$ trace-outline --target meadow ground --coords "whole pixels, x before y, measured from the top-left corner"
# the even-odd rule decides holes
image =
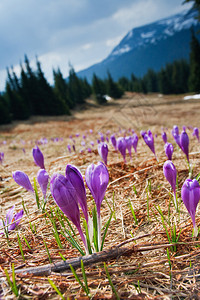
[[[188,177],[188,166],[183,152],[176,146],[171,133],[172,125],[178,125],[181,131],[183,125],[188,126],[187,132],[190,139],[190,161],[193,167],[193,178],[200,173],[200,145],[192,134],[191,126],[199,127],[200,100],[183,101],[183,95],[178,96],[146,95],[131,93],[126,93],[123,99],[111,101],[101,107],[88,100],[86,106],[69,116],[41,118],[36,116],[30,120],[0,127],[0,152],[4,152],[4,160],[0,168],[0,217],[5,219],[6,211],[14,205],[16,213],[24,208],[25,213],[18,227],[7,236],[0,234],[0,299],[68,299],[89,299],[84,290],[69,269],[58,272],[56,267],[36,274],[23,274],[24,269],[31,267],[37,272],[39,267],[62,262],[62,257],[67,259],[80,257],[80,253],[72,247],[61,233],[62,227],[53,210],[55,224],[52,224],[51,210],[57,207],[51,196],[49,196],[45,211],[38,209],[35,199],[27,192],[16,184],[12,177],[12,171],[21,170],[28,175],[32,183],[39,169],[33,162],[32,150],[37,140],[45,159],[45,167],[50,176],[56,172],[64,174],[67,163],[78,167],[83,175],[89,163],[96,163],[101,160],[97,150],[97,141],[100,137],[99,132],[109,136],[114,133],[118,136],[131,135],[133,128],[139,137],[137,156],[132,150],[132,161],[127,154],[127,164],[109,142],[108,165],[110,180],[101,209],[102,223],[104,227],[112,211],[113,215],[106,237],[104,247],[104,256],[99,258],[100,261],[85,266],[90,298],[98,299],[200,299],[199,269],[200,246],[198,238],[192,238],[192,221],[181,200],[180,191],[183,183]],[[165,129],[169,140],[174,146],[173,162],[178,172],[178,188],[179,210],[177,213],[172,202],[171,189],[163,174],[163,163],[167,160],[161,135],[161,126]],[[154,138],[158,163],[140,136],[140,131],[149,129],[158,136]],[[14,279],[10,273],[10,285],[4,269],[11,270],[13,265],[17,272]],[[89,211],[94,206],[90,191],[86,186]],[[67,145],[73,145],[75,140],[76,152],[69,153]],[[81,269],[77,268],[77,274],[84,283]],[[104,265],[105,261],[112,283],[110,283]],[[196,222],[200,227],[200,217],[197,211]],[[50,282],[55,284],[61,295],[52,286]],[[59,240],[54,237],[57,229]],[[38,186],[39,198],[43,198]],[[89,143],[94,140],[94,147]],[[171,246],[178,238],[178,243]]]

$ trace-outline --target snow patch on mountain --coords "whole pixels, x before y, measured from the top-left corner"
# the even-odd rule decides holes
[[[141,38],[145,38],[144,39],[153,37],[154,33],[155,35],[155,30],[153,31],[148,32],[144,33],[146,32],[142,33],[141,34]]]
[[[112,60],[118,56],[122,55],[137,48],[150,44],[155,44],[161,40],[173,35],[181,30],[188,29],[192,26],[196,26],[198,22],[195,18],[197,11],[191,9],[167,18],[160,20],[156,22],[139,27],[135,28],[128,32],[128,33],[114,49],[111,54],[106,58]]]

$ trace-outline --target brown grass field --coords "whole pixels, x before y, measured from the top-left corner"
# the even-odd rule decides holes
[[[85,106],[74,112],[69,116],[41,118],[36,116],[30,120],[0,127],[0,152],[4,152],[5,158],[0,168],[0,218],[5,219],[6,211],[15,204],[16,213],[25,207],[26,212],[17,228],[9,234],[8,239],[4,234],[0,234],[0,299],[90,299],[69,269],[59,271],[54,264],[63,262],[60,253],[66,260],[79,258],[80,254],[60,233],[60,224],[54,216],[62,247],[59,246],[53,233],[53,226],[47,214],[37,207],[36,202],[29,193],[14,182],[12,172],[18,170],[25,172],[32,182],[40,168],[33,163],[32,150],[36,141],[44,138],[48,138],[48,143],[39,146],[44,155],[46,169],[51,177],[55,171],[64,174],[67,163],[78,167],[84,176],[87,166],[91,163],[96,163],[101,160],[97,150],[97,140],[100,131],[105,134],[109,129],[111,134],[116,132],[120,137],[119,128],[129,136],[128,128],[134,129],[139,136],[141,130],[149,129],[158,136],[154,140],[159,163],[157,163],[153,155],[140,136],[137,155],[133,154],[132,162],[128,157],[125,165],[120,154],[118,154],[109,142],[108,167],[110,181],[101,207],[102,225],[106,224],[112,209],[114,213],[105,239],[104,252],[96,255],[93,263],[86,259],[85,271],[91,299],[200,299],[199,271],[200,267],[200,245],[199,238],[192,238],[192,221],[181,199],[180,191],[183,183],[188,177],[188,168],[184,153],[177,148],[171,134],[172,125],[184,126],[200,126],[200,100],[183,101],[183,95],[176,96],[146,95],[127,92],[122,99],[112,101],[101,107],[88,100]],[[178,172],[178,196],[181,210],[177,213],[171,201],[171,188],[163,174],[163,164],[166,160],[160,127],[166,128],[168,139],[174,146],[173,162]],[[190,139],[190,160],[193,166],[193,177],[200,173],[200,145],[192,134],[192,130],[186,129]],[[171,245],[167,237],[166,229],[172,239],[170,227],[166,220],[171,224],[171,228],[176,224],[176,235],[180,234],[177,245]],[[86,146],[92,148],[90,154],[85,148],[80,154],[82,135],[87,135]],[[76,152],[69,153],[67,145],[72,143],[70,135],[76,140]],[[46,212],[57,206],[50,195],[46,207]],[[4,270],[8,270],[12,286],[16,285],[18,296],[12,291]],[[88,209],[92,210],[93,200],[87,186]],[[113,290],[104,267],[105,261],[115,292]],[[62,295],[61,297],[50,284],[48,278],[53,282]],[[82,283],[83,279],[81,268],[75,269]],[[131,200],[137,221],[135,222],[129,204]],[[200,228],[200,216],[197,210],[196,219],[197,224]],[[159,206],[165,218],[163,222],[158,210]],[[14,279],[11,272],[13,264],[16,272]],[[25,268],[33,268],[33,273],[26,273]],[[51,140],[58,137],[63,139],[56,142]],[[95,143],[94,148],[89,144],[92,139]],[[23,248],[20,252],[19,239]],[[76,133],[80,133],[79,137],[75,138]],[[46,267],[36,273],[42,266]],[[91,128],[94,133],[88,133]],[[42,196],[38,187],[39,196]]]

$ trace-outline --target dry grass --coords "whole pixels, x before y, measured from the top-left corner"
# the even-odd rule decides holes
[[[187,102],[182,101],[182,97],[174,96],[162,97],[158,95],[146,96],[128,93],[124,98],[101,108],[88,102],[86,110],[75,112],[71,118],[60,118],[32,119],[31,121],[2,127],[0,135],[0,143],[6,139],[7,144],[0,144],[0,151],[5,153],[5,162],[0,168],[0,216],[4,217],[7,210],[15,203],[16,211],[22,210],[22,199],[28,212],[23,218],[17,229],[9,234],[9,240],[1,234],[0,255],[0,290],[3,299],[14,299],[15,295],[11,291],[4,273],[6,267],[9,271],[13,262],[16,269],[41,266],[49,263],[49,258],[44,244],[45,240],[53,263],[61,261],[60,252],[67,260],[80,254],[60,235],[63,249],[59,248],[53,235],[51,222],[37,207],[34,199],[14,182],[12,178],[12,171],[19,170],[26,172],[29,176],[32,182],[38,171],[38,167],[34,165],[31,152],[36,140],[45,137],[49,140],[48,144],[40,146],[45,158],[45,166],[50,175],[56,172],[64,173],[67,163],[77,165],[83,174],[90,163],[95,163],[100,160],[95,147],[91,154],[86,151],[79,153],[82,134],[88,134],[87,142],[94,141],[99,137],[98,132],[119,132],[119,127],[127,130],[132,127],[139,134],[140,130],[149,128],[159,136],[154,140],[159,163],[157,163],[153,155],[140,138],[137,157],[133,154],[132,162],[127,157],[127,164],[123,163],[121,156],[109,144],[108,167],[110,180],[106,195],[107,203],[104,199],[101,210],[103,226],[109,218],[110,210],[108,203],[112,208],[114,196],[115,215],[111,222],[105,242],[105,250],[127,241],[125,246],[134,250],[130,256],[121,256],[106,262],[112,280],[120,299],[196,299],[200,298],[199,289],[199,257],[200,253],[198,241],[192,238],[192,222],[182,203],[180,207],[180,214],[176,213],[172,204],[169,209],[170,193],[170,187],[163,174],[162,167],[166,159],[163,148],[163,142],[161,138],[161,126],[170,128],[167,132],[170,141],[174,142],[171,136],[171,129],[173,125],[199,126],[200,101]],[[21,299],[59,299],[58,295],[48,282],[48,277],[52,280],[66,299],[88,299],[70,271],[65,272],[39,276],[16,274],[16,281]],[[115,299],[102,262],[85,267],[90,293],[93,299]],[[168,246],[171,265],[170,269],[166,246],[169,242],[165,231],[163,227],[160,215],[156,209],[159,205],[167,219],[170,212],[171,223],[176,224],[177,234],[181,231],[179,242],[175,250]],[[179,173],[178,185],[179,184],[178,196],[180,201],[180,190],[184,181],[188,176],[188,167],[183,153],[176,149],[172,159]],[[200,157],[199,146],[191,131],[187,131],[190,137],[190,155],[191,161],[194,166],[194,176],[199,173]],[[74,135],[79,132],[81,137],[76,138],[76,153],[69,154],[66,144],[71,143],[70,135]],[[18,244],[17,233],[21,241],[25,259],[23,260]],[[129,205],[129,199],[134,209],[138,224],[134,220]],[[88,207],[92,210],[93,202],[88,189]],[[47,210],[56,205],[50,196],[47,206]],[[50,141],[56,136],[64,139],[57,142]],[[197,212],[197,224],[200,224],[200,218]],[[29,242],[30,250],[25,242],[24,237]],[[78,273],[82,279],[81,270],[77,269]],[[93,129],[93,134],[89,134],[89,129]],[[134,193],[133,184],[138,194]],[[59,231],[59,223],[55,217]],[[170,227],[166,225],[170,235]],[[22,148],[26,151],[24,155]],[[133,236],[135,240],[130,241]]]

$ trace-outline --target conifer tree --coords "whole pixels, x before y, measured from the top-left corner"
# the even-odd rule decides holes
[[[121,98],[121,97],[123,94],[123,90],[121,89],[120,88],[117,83],[114,82],[111,75],[109,71],[107,73],[108,78],[107,76],[106,85],[106,93],[111,97],[115,99],[116,98]]]
[[[99,104],[103,104],[107,102],[106,97],[105,99],[106,88],[105,83],[100,78],[99,79],[95,73],[93,75],[92,84],[92,88],[95,98],[96,102]]]
[[[194,33],[193,29],[192,31],[192,35],[190,47],[190,68],[189,85],[189,89],[191,92],[195,92],[199,93],[200,91],[200,44]]]
[[[84,98],[84,94],[82,85],[80,80],[77,76],[72,66],[69,72],[69,78],[68,82],[69,92],[68,94],[70,98],[72,103],[73,103],[73,107],[78,104],[82,104],[85,102]]]
[[[55,115],[66,114],[68,111],[63,99],[61,98],[56,98],[52,88],[47,81],[41,68],[41,64],[37,59],[36,65],[37,63],[37,77],[39,90],[40,100],[40,105],[39,103],[40,110],[40,114],[45,115]]]
[[[58,67],[57,71],[53,70],[54,82],[54,91],[56,98],[57,98],[61,99],[59,100],[65,103],[67,111],[67,114],[70,114],[69,108],[72,108],[72,103],[70,98],[69,100],[68,91],[68,85],[65,79],[64,79],[62,74],[59,68]]]
[[[0,94],[0,124],[6,124],[10,122],[11,121],[11,117],[9,109],[9,105],[8,102],[3,95]]]

